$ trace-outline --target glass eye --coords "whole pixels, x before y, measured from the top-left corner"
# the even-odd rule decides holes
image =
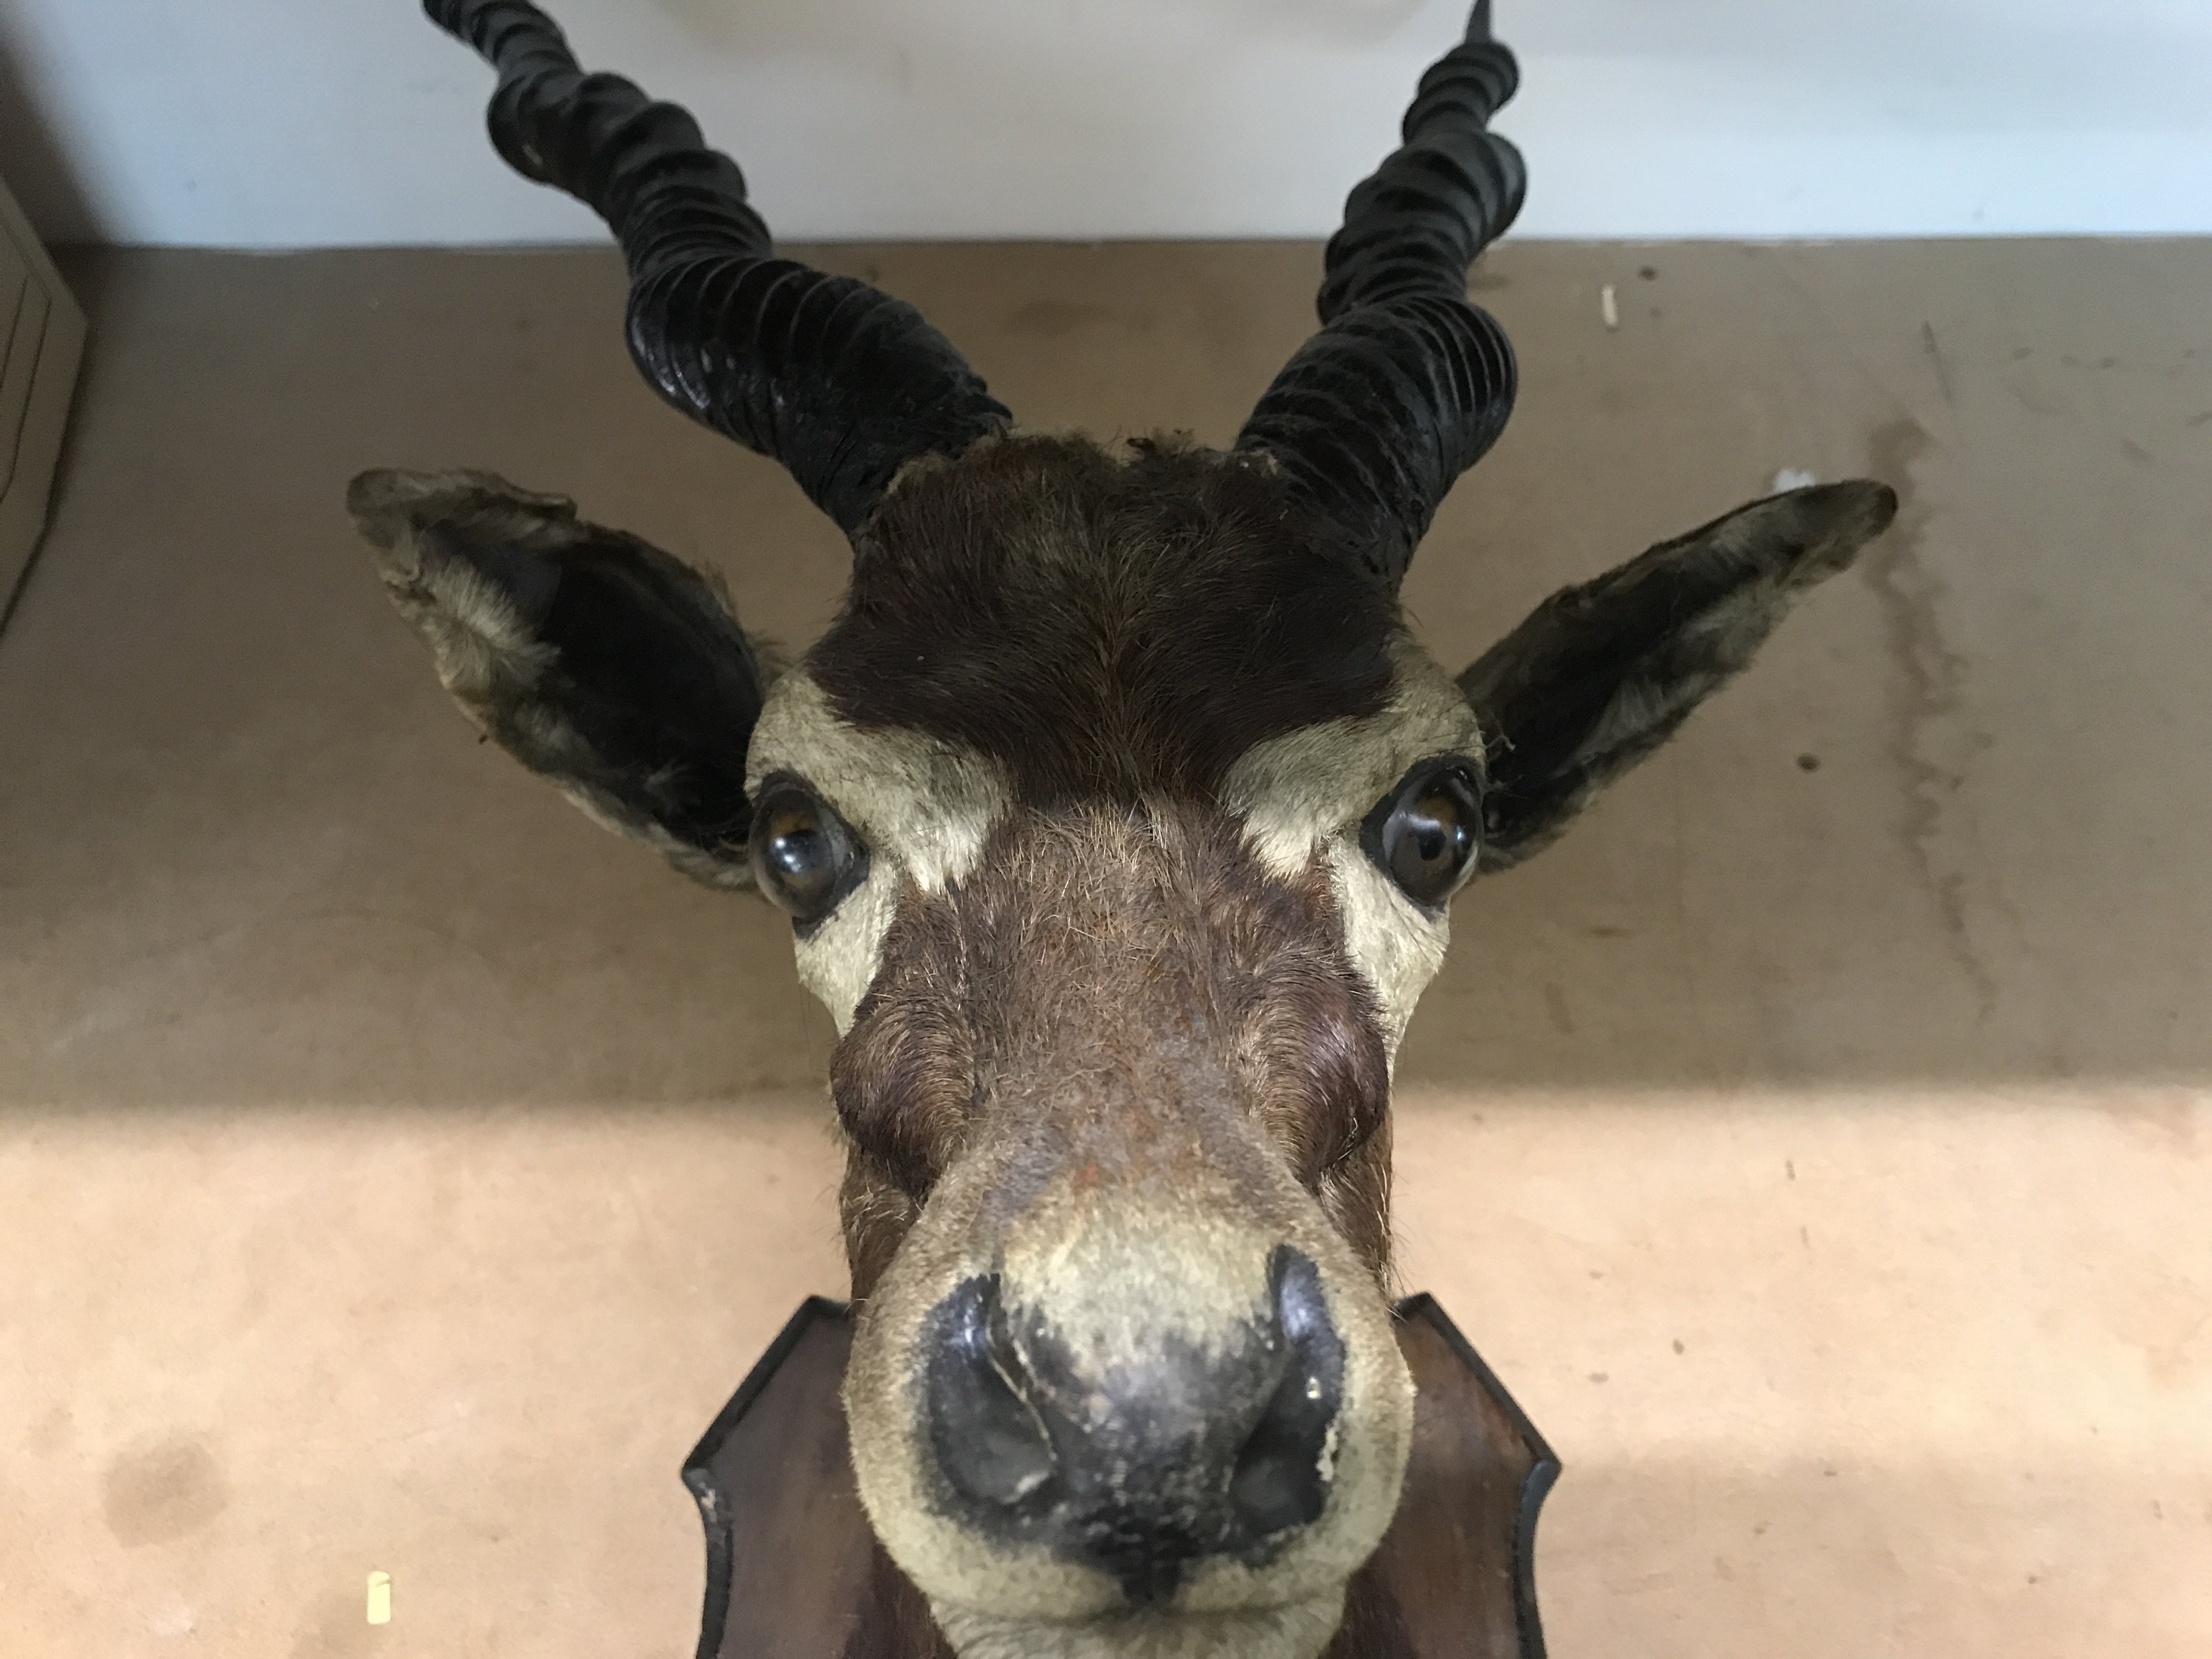
[[[1480,846],[1480,793],[1471,765],[1462,759],[1429,761],[1415,768],[1371,812],[1363,824],[1362,842],[1369,856],[1419,906],[1439,909],[1474,869]]]
[[[754,877],[762,893],[793,916],[803,932],[823,921],[866,873],[866,851],[844,821],[803,784],[787,777],[765,782],[754,805],[750,843]]]

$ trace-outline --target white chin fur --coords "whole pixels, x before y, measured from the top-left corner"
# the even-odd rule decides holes
[[[1288,1607],[1216,1615],[1129,1614],[1073,1625],[1009,1619],[955,1607],[935,1608],[940,1626],[961,1659],[1318,1659],[1335,1633],[1342,1612],[1343,1586],[1329,1594]]]

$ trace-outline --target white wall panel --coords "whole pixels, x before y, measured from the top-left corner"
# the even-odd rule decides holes
[[[745,166],[778,233],[793,238],[1306,236],[1327,232],[1346,188],[1385,150],[1418,70],[1456,35],[1464,0],[555,0],[583,57],[688,104]],[[1529,153],[1535,182],[1521,234],[1565,237],[1801,237],[2020,233],[2212,233],[2212,0],[1498,0],[1499,30],[1523,54],[1524,90],[1502,125]],[[600,234],[585,210],[508,176],[480,139],[489,71],[424,21],[412,0],[0,0],[0,67],[9,82],[0,164],[50,237],[246,246],[564,240]]]

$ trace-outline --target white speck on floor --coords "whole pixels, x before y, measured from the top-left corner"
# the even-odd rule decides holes
[[[191,1635],[197,1627],[197,1616],[193,1607],[179,1603],[165,1608],[149,1618],[147,1626],[150,1633],[157,1637],[172,1638]]]

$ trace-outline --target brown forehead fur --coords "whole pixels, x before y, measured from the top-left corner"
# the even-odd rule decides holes
[[[1175,1182],[1178,1159],[1204,1144],[1218,1167],[1234,1167],[1239,1122],[1250,1122],[1322,1201],[1334,1226],[1380,1276],[1387,1267],[1388,1070],[1378,1012],[1346,957],[1325,875],[1283,881],[1259,864],[1225,813],[1191,805],[1025,812],[1000,828],[975,877],[937,896],[909,892],[884,939],[880,974],[831,1062],[832,1091],[853,1150],[843,1200],[856,1294],[867,1295],[940,1173],[978,1135],[1019,1123],[1042,1182],[1070,1146],[1121,1164],[1103,1179]]]
[[[843,612],[809,656],[809,666],[842,717],[865,726],[908,726],[963,743],[1004,763],[1026,801],[1206,795],[1251,744],[1322,720],[1375,714],[1389,695],[1395,600],[1291,511],[1279,481],[1255,459],[1176,442],[1139,443],[1115,456],[1085,438],[1018,437],[982,443],[955,461],[923,464],[905,475],[857,540],[856,573]]]

